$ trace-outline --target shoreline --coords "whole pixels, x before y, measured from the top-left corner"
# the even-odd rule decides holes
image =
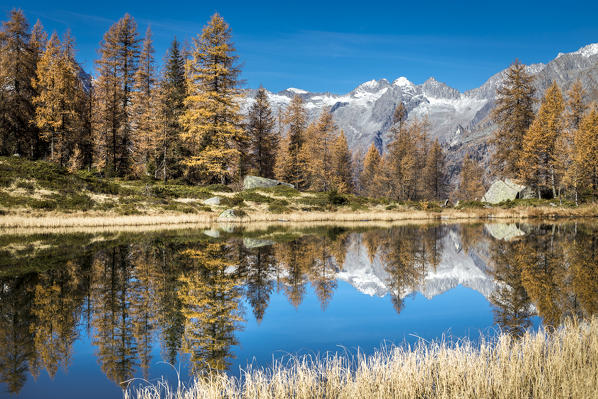
[[[243,217],[219,219],[217,213],[204,213],[190,214],[164,213],[133,215],[122,215],[94,213],[50,213],[30,215],[22,214],[0,216],[0,230],[18,228],[67,228],[86,227],[90,228],[123,227],[150,227],[179,226],[183,228],[191,225],[200,226],[212,226],[218,224],[247,225],[255,224],[318,223],[335,222],[352,223],[393,222],[407,221],[414,222],[427,222],[509,220],[593,218],[598,217],[598,206],[591,204],[575,208],[553,207],[517,207],[506,209],[497,207],[478,209],[459,209],[449,208],[438,211],[405,210],[397,211],[378,210],[364,211],[299,212],[280,214],[261,212],[250,212]]]

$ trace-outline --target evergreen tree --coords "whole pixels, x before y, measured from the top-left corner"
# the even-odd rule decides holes
[[[133,142],[135,162],[134,168],[137,176],[149,175],[154,165],[150,165],[155,147],[156,127],[156,97],[155,88],[156,82],[154,60],[154,52],[151,29],[148,26],[142,45],[141,52],[139,58],[139,66],[134,78],[134,92],[132,98],[132,124],[134,129]]]
[[[22,10],[13,9],[9,14],[9,20],[2,23],[2,27],[0,31],[0,154],[5,155],[17,154],[31,158],[39,156],[39,141],[38,132],[34,122],[35,112],[32,101],[35,94],[32,82],[35,77],[37,55],[40,49],[37,42],[33,49],[30,43],[29,27]]]
[[[382,158],[377,148],[373,142],[367,151],[363,164],[363,170],[359,178],[363,194],[369,197],[376,197],[380,195],[379,186],[380,175],[382,166]]]
[[[185,108],[184,101],[187,94],[185,76],[185,60],[180,48],[180,44],[175,37],[167,53],[159,89],[158,122],[158,132],[155,143],[156,147],[156,169],[155,176],[160,177],[165,181],[173,177],[178,177],[182,174],[180,164],[183,154],[183,149],[181,143],[181,138],[183,130],[180,120]]]
[[[546,91],[541,107],[537,115],[525,136],[519,164],[520,176],[529,186],[535,189],[540,197],[543,190],[551,188],[554,197],[556,197],[557,176],[555,171],[556,159],[556,142],[562,133],[564,125],[563,117],[564,105],[562,95],[558,86],[555,81]]]
[[[341,132],[335,140],[332,147],[332,181],[336,190],[342,193],[349,193],[354,190],[353,177],[352,155],[349,149],[344,131],[341,130]]]
[[[428,151],[423,172],[423,176],[425,188],[425,198],[429,199],[440,200],[446,198],[448,193],[448,184],[446,172],[446,156],[437,138]]]
[[[495,152],[493,156],[493,164],[498,174],[507,177],[517,177],[519,173],[519,160],[523,146],[523,139],[534,118],[533,106],[535,90],[533,86],[533,77],[526,71],[526,67],[516,60],[507,71],[505,79],[502,85],[497,91],[496,107],[493,111],[492,116],[498,127],[494,135],[492,142],[495,148]]]
[[[286,137],[282,143],[277,160],[276,169],[276,174],[279,179],[285,181],[292,183],[298,189],[305,189],[308,183],[306,179],[307,171],[307,166],[301,150],[305,140],[306,121],[307,117],[301,96],[295,95],[285,113],[283,121],[288,127],[288,131]]]
[[[485,189],[483,184],[484,170],[477,160],[473,159],[468,152],[465,156],[463,161],[459,178],[459,186],[457,195],[457,199],[470,201],[475,200],[480,200],[485,193]]]
[[[275,120],[270,107],[265,89],[261,86],[256,95],[254,103],[249,110],[247,128],[247,134],[249,138],[250,155],[251,163],[251,170],[259,176],[270,178],[274,178],[274,163],[278,149],[280,136],[274,130]]]
[[[132,145],[132,111],[131,102],[139,55],[139,41],[136,22],[128,13],[111,27],[104,36],[99,52],[101,57],[97,62],[99,76],[95,87],[96,109],[95,115],[96,119],[95,137],[97,158],[95,163],[109,175],[124,176],[130,173]]]
[[[187,64],[187,85],[189,92],[185,102],[187,108],[180,120],[185,128],[184,137],[190,147],[192,155],[183,161],[188,168],[187,175],[190,180],[206,183],[228,183],[235,177],[241,153],[237,144],[244,139],[244,133],[241,127],[241,117],[239,111],[239,101],[238,76],[240,72],[234,47],[231,41],[231,31],[228,25],[219,14],[214,14],[199,36],[193,39],[193,47],[190,60]]]

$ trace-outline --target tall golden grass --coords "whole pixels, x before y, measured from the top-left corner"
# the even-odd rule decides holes
[[[552,207],[521,207],[509,209],[494,208],[480,209],[444,209],[440,212],[412,210],[408,209],[394,210],[374,209],[363,211],[340,210],[335,212],[309,211],[299,211],[287,214],[276,214],[258,210],[248,210],[246,216],[227,220],[226,223],[287,222],[303,223],[308,222],[352,222],[375,221],[383,222],[413,220],[455,220],[522,219],[549,218],[598,217],[598,205],[591,204],[574,208]],[[120,226],[150,226],[182,224],[209,224],[219,222],[217,212],[211,213],[206,212],[197,214],[171,214],[159,213],[143,215],[132,215],[126,216],[110,214],[49,214],[37,215],[17,214],[0,216],[0,229],[17,228],[99,227]]]
[[[124,394],[125,399],[139,399],[284,398],[382,398],[493,398],[497,399],[532,398],[562,398],[589,399],[598,397],[598,317],[586,322],[568,321],[552,332],[540,331],[516,338],[501,333],[497,338],[476,344],[466,340],[450,343],[443,341],[429,343],[421,342],[412,347],[394,347],[369,356],[358,354],[352,357],[335,355],[323,358],[301,357],[289,363],[277,363],[271,368],[248,368],[239,379],[219,373],[197,378],[188,386],[181,383],[173,388],[163,381],[127,390]]]

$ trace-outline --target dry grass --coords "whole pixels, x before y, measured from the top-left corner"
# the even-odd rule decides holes
[[[369,356],[357,355],[353,357],[334,356],[320,359],[311,357],[298,358],[288,364],[277,364],[271,369],[247,369],[241,379],[218,374],[195,379],[189,386],[170,387],[163,381],[127,391],[124,395],[126,399],[139,399],[282,398],[479,398],[535,398],[565,398],[588,399],[598,397],[598,318],[586,323],[566,322],[562,328],[550,333],[544,331],[526,335],[519,339],[503,334],[493,341],[475,345],[465,340],[452,345],[446,342],[432,343],[420,343],[413,347],[397,347]]]
[[[509,209],[496,208],[466,209],[461,210],[449,208],[439,212],[407,209],[387,210],[380,208],[375,208],[365,211],[352,211],[348,209],[327,212],[319,211],[298,211],[286,214],[275,214],[259,209],[247,210],[247,216],[225,221],[229,223],[287,222],[295,223],[318,222],[352,222],[375,221],[381,222],[422,220],[429,221],[449,220],[453,221],[466,220],[511,219],[555,218],[598,217],[598,204],[588,204],[576,208],[554,207],[517,207]],[[95,227],[176,225],[191,224],[209,224],[218,222],[219,211],[192,214],[152,212],[152,214],[136,215],[128,215],[104,214],[96,212],[79,213],[13,214],[0,216],[0,229],[17,228]]]

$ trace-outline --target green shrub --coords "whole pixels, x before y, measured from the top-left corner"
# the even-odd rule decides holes
[[[340,206],[341,205],[345,205],[349,202],[347,198],[339,193],[335,190],[333,190],[328,192],[327,197],[328,203],[332,205]]]
[[[274,214],[282,214],[291,212],[291,209],[290,209],[286,206],[279,203],[272,203],[268,205],[268,211]]]
[[[233,192],[232,188],[222,184],[214,184],[203,187],[207,190],[213,192]]]
[[[235,197],[238,197],[244,200],[244,201],[248,201],[258,203],[271,203],[275,200],[271,197],[265,196],[254,191],[242,191],[235,195]]]
[[[296,197],[302,194],[297,190],[295,188],[284,185],[279,185],[277,186],[248,190],[247,191],[259,190],[259,191],[277,196],[289,198]]]
[[[35,185],[33,183],[26,181],[18,181],[16,185],[16,187],[24,189],[30,192],[34,190],[35,189]]]

